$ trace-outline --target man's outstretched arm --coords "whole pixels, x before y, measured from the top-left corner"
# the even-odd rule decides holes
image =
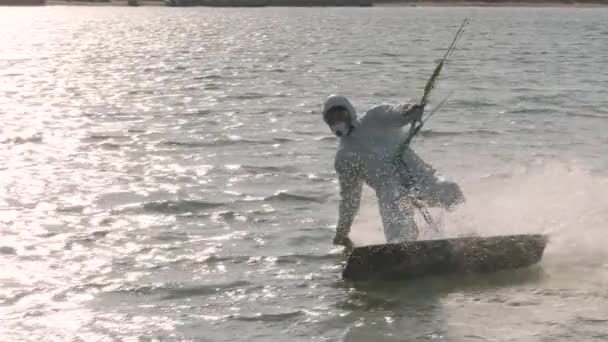
[[[363,181],[352,168],[337,168],[339,178],[340,190],[339,215],[335,238],[334,237],[333,244],[347,246],[351,245],[348,235],[355,217],[360,207],[360,202],[362,194],[362,189]]]

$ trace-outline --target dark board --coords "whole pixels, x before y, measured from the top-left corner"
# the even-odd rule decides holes
[[[355,248],[349,257],[342,274],[345,279],[357,281],[379,279],[388,280],[411,279],[431,275],[455,273],[483,273],[529,266],[539,262],[542,257],[548,239],[546,235],[533,234],[511,235],[487,237],[468,237],[447,239],[412,241],[394,244],[373,245]]]

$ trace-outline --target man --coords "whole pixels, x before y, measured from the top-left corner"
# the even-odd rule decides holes
[[[335,168],[339,178],[340,190],[339,217],[336,234],[333,243],[339,245],[352,246],[348,236],[352,223],[359,209],[363,182],[375,190],[382,219],[386,240],[390,243],[417,239],[419,231],[414,218],[414,209],[422,203],[428,206],[439,206],[449,208],[464,201],[464,197],[457,184],[443,181],[436,175],[436,171],[408,148],[402,158],[398,157],[400,146],[408,135],[406,126],[414,121],[420,121],[425,108],[415,104],[385,105],[373,107],[361,116],[357,116],[355,109],[344,96],[332,95],[323,104],[323,117],[333,133],[340,138],[339,145],[335,160]]]

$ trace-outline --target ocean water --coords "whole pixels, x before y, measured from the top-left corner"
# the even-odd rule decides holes
[[[605,246],[608,235],[608,10],[604,8],[273,8],[255,9],[54,7],[0,9],[0,341],[19,341],[603,341],[608,339],[608,253]],[[479,276],[448,276],[396,283],[354,284],[341,280],[343,254],[331,245],[337,213],[337,182],[332,168],[336,142],[320,118],[321,103],[329,93],[348,95],[358,109],[419,98],[426,80],[464,17],[473,20],[433,94],[431,107],[450,93],[450,99],[413,144],[422,157],[460,184],[469,201],[452,213],[434,212],[448,236],[505,234],[532,232],[552,235],[542,263],[529,269]],[[357,244],[383,242],[374,197],[368,190],[352,235]]]

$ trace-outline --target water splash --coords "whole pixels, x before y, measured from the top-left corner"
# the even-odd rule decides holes
[[[552,255],[566,257],[570,260],[599,260],[599,256],[608,256],[604,242],[608,236],[608,231],[605,226],[608,221],[608,178],[593,174],[580,165],[555,161],[532,165],[520,165],[506,172],[478,177],[475,181],[468,181],[461,184],[468,202],[450,213],[433,212],[443,231],[441,236],[448,237],[479,235],[484,236],[533,233],[548,234],[551,239],[547,251]],[[381,222],[373,194],[369,191],[364,196],[363,205],[354,225],[351,237],[357,246],[384,242]],[[432,238],[433,233],[422,227],[421,238]]]
[[[486,177],[478,182],[464,186],[468,201],[463,207],[445,216],[445,229],[447,235],[460,235],[474,233],[484,236],[506,234],[541,233],[551,236],[547,251],[550,255],[561,256],[568,260],[589,262],[608,255],[603,243],[608,237],[605,227],[608,220],[608,178],[590,173],[582,166],[575,163],[550,162],[539,165],[523,166],[511,173]]]

